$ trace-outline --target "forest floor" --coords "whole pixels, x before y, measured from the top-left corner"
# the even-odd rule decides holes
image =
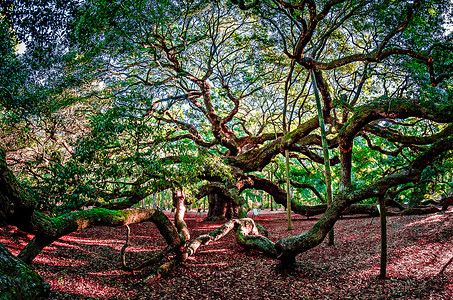
[[[453,256],[453,208],[446,212],[417,216],[388,217],[388,280],[379,280],[379,218],[344,217],[335,224],[335,246],[331,247],[325,241],[319,246],[298,256],[295,268],[289,271],[279,269],[278,260],[266,258],[254,251],[245,251],[238,246],[231,232],[221,240],[199,249],[194,257],[175,270],[171,277],[148,283],[143,280],[151,273],[146,269],[134,275],[121,270],[119,253],[125,238],[126,228],[95,227],[71,234],[60,239],[45,249],[31,265],[52,287],[50,299],[453,299],[453,263],[447,264]],[[256,221],[267,229],[273,241],[304,232],[315,223],[316,218],[308,219],[293,214],[293,231],[287,231],[286,211],[260,211]],[[150,250],[160,249],[166,244],[152,222],[131,225],[131,245],[128,249],[128,262],[139,263]],[[2,227],[0,231],[0,241],[16,256],[31,236],[14,236],[14,227]],[[192,238],[221,226],[221,222],[201,222],[201,217],[193,211],[187,214],[187,223],[192,232]],[[439,272],[446,266],[443,274]]]

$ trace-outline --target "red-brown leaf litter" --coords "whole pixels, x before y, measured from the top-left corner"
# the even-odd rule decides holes
[[[453,210],[422,216],[394,216],[388,218],[388,280],[379,280],[379,251],[380,239],[379,218],[359,217],[344,217],[335,224],[335,246],[328,246],[326,242],[311,250],[297,256],[297,264],[292,270],[280,270],[278,260],[266,258],[254,251],[246,251],[236,244],[232,231],[219,241],[203,247],[189,260],[174,271],[171,277],[149,282],[143,281],[152,271],[148,269],[132,274],[121,270],[120,251],[125,239],[126,227],[94,227],[65,236],[46,248],[31,265],[52,287],[50,299],[453,299],[453,264],[447,264],[453,256]],[[152,222],[131,225],[131,245],[127,251],[128,262],[137,264],[149,255],[149,251],[165,248],[165,243]],[[316,218],[307,218],[293,215],[293,231],[287,231],[286,211],[260,211],[256,221],[267,229],[272,240],[299,234],[307,230],[316,222]],[[32,236],[17,235],[13,227],[0,228],[0,241],[16,256]],[[193,238],[221,226],[222,222],[201,222],[201,216],[192,210],[186,219]]]

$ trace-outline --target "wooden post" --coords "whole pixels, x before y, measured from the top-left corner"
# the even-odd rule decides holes
[[[321,136],[323,152],[324,156],[324,163],[327,200],[327,206],[329,207],[332,201],[332,187],[331,178],[330,161],[327,142],[325,127],[324,118],[322,112],[321,102],[315,76],[314,74],[314,70],[310,70],[314,91],[318,113],[319,124],[321,132]],[[334,232],[333,227],[329,232],[328,237],[329,241],[329,245],[334,245]]]
[[[387,252],[387,240],[386,219],[386,207],[385,200],[384,196],[379,196],[378,200],[379,202],[378,206],[380,214],[381,239],[381,246],[380,253],[381,251],[380,264],[380,276],[381,280],[386,278],[386,274]]]
[[[271,211],[275,210],[273,208],[273,197],[270,193],[269,195],[270,197],[270,201]],[[270,180],[271,182],[273,178],[273,174],[271,170],[270,175]]]
[[[289,151],[287,150],[285,150],[285,156],[286,176],[286,183],[287,203],[287,208],[288,226],[288,230],[292,230],[291,213],[291,200],[290,187],[289,168]]]

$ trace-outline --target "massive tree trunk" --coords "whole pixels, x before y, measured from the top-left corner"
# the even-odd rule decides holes
[[[46,296],[50,290],[50,286],[34,271],[22,261],[14,256],[0,243],[0,299],[34,299]]]
[[[196,198],[200,199],[206,196],[208,197],[208,214],[205,220],[209,221],[224,220],[228,220],[233,218],[237,218],[239,213],[239,208],[243,203],[239,196],[239,190],[234,186],[226,186],[225,184],[218,182],[212,182],[205,185],[200,188],[195,196]]]
[[[204,219],[210,221],[222,220],[226,219],[227,207],[227,198],[219,194],[211,194],[209,195],[208,196],[208,202],[209,204],[207,217]]]
[[[229,220],[233,218],[237,218],[239,213],[239,206],[235,202],[221,194],[210,194],[208,197],[209,204],[207,217],[205,219],[206,221]]]
[[[239,214],[239,207],[236,203],[232,201],[228,201],[227,204],[227,209],[225,214],[225,218],[228,220],[240,217]]]
[[[445,211],[447,210],[450,205],[453,205],[453,196],[450,196],[448,197],[444,199],[443,198],[442,210]]]

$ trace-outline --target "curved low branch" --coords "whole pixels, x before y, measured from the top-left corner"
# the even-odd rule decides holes
[[[346,197],[349,204],[355,203],[369,198],[376,197],[386,192],[391,187],[412,182],[420,181],[421,174],[426,167],[433,162],[435,158],[441,155],[445,152],[453,149],[453,137],[440,140],[431,146],[432,147],[422,154],[409,165],[398,172],[387,176],[376,181],[376,182],[356,191],[349,191]]]
[[[236,229],[236,239],[239,245],[247,249],[253,249],[262,252],[264,255],[275,258],[277,254],[274,243],[264,236],[260,235],[258,228],[252,219],[246,218],[241,219],[234,219],[230,220],[217,229],[212,231],[208,234],[202,235],[190,242],[185,248],[185,252],[177,256],[168,262],[164,264],[158,269],[156,274],[149,276],[146,280],[152,280],[167,276],[172,270],[189,257],[195,254],[200,247],[220,239],[233,229]]]
[[[243,179],[238,182],[238,187],[241,191],[247,188],[252,188],[264,191],[273,196],[275,202],[282,205],[286,207],[287,202],[286,193],[282,188],[275,183],[267,179],[259,177],[255,175],[250,175]],[[324,205],[310,206],[306,205],[302,205],[291,199],[291,208],[293,212],[307,217],[317,215],[323,213],[327,207]]]
[[[325,213],[310,230],[300,235],[287,238],[281,240],[276,243],[276,248],[279,254],[279,258],[284,262],[293,262],[296,255],[319,245],[347,207],[362,200],[385,194],[387,190],[391,187],[419,180],[424,169],[437,157],[441,155],[445,152],[453,149],[453,137],[440,140],[432,145],[430,149],[426,151],[416,159],[408,166],[397,173],[389,175],[361,189],[354,191],[351,190],[340,192],[328,208]]]
[[[326,203],[326,201],[325,199],[319,191],[313,186],[309,184],[304,184],[291,180],[291,185],[297,188],[307,188],[311,190],[318,198],[321,202],[322,203]]]
[[[435,213],[441,211],[441,209],[434,206],[429,206],[427,207],[420,207],[410,208],[397,212],[390,212],[387,214],[391,216],[410,215],[419,215]]]
[[[138,209],[118,211],[114,211],[101,208],[95,208],[91,209],[67,214],[54,218],[50,218],[37,212],[34,213],[31,224],[32,230],[28,231],[36,235],[34,239],[28,243],[18,256],[27,263],[31,262],[39,253],[42,249],[57,239],[72,232],[81,230],[91,226],[119,226],[147,221],[154,222],[167,243],[175,247],[179,246],[181,242],[177,230],[173,224],[161,211],[152,209]],[[20,228],[24,224],[15,224]]]

